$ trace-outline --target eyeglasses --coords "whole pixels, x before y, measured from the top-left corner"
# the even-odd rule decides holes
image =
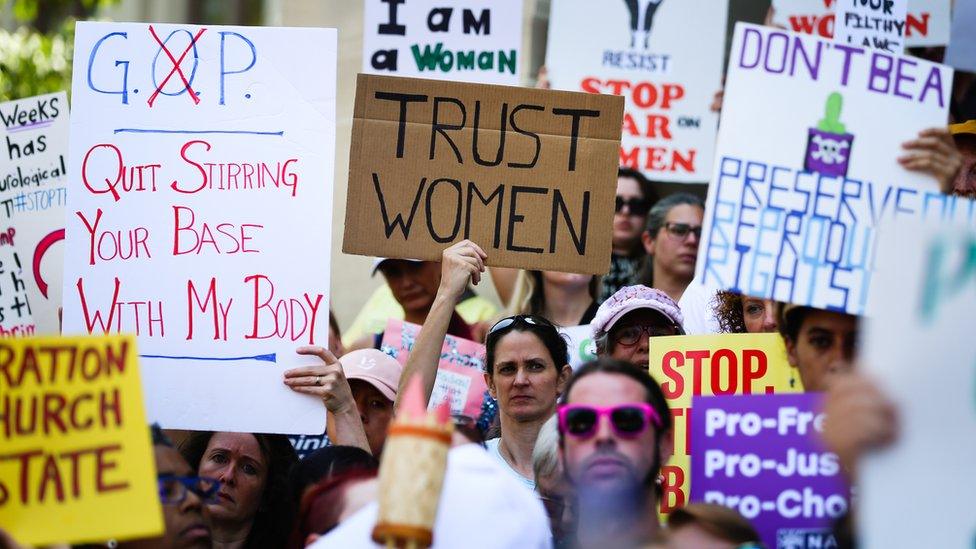
[[[632,325],[621,328],[612,335],[612,339],[619,344],[627,347],[635,345],[641,340],[641,336],[645,334],[649,337],[669,336],[677,334],[674,326],[646,325]]]
[[[559,429],[561,433],[568,434],[578,438],[588,438],[594,435],[601,417],[609,417],[614,433],[620,438],[633,438],[638,436],[646,430],[652,422],[658,429],[661,425],[660,416],[649,403],[630,403],[609,407],[604,407],[574,404],[561,405],[558,410]]]
[[[221,482],[213,478],[194,476],[180,476],[165,474],[158,476],[157,483],[160,500],[162,504],[180,504],[186,499],[188,492],[192,492],[200,498],[203,503],[217,503],[217,495],[221,486]]]
[[[615,212],[620,214],[626,205],[630,214],[637,216],[645,216],[649,211],[651,206],[648,200],[637,198],[624,199],[618,195],[615,200]]]
[[[555,329],[555,326],[545,318],[534,315],[515,315],[501,319],[495,323],[489,330],[487,334],[488,335],[507,328],[514,325],[518,322],[523,322],[530,325],[542,327],[546,327]]]
[[[684,223],[678,223],[666,222],[664,227],[669,235],[675,238],[684,240],[690,233],[695,233],[696,239],[700,240],[702,232],[702,225],[694,226]]]

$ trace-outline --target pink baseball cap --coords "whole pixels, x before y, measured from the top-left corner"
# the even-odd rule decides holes
[[[642,285],[624,286],[600,305],[591,323],[594,337],[602,332],[609,332],[615,323],[628,313],[640,309],[651,309],[663,315],[673,323],[679,329],[679,333],[684,334],[683,321],[683,316],[677,303],[661,290]]]
[[[395,359],[376,349],[360,349],[343,355],[339,360],[347,380],[357,379],[364,381],[373,386],[391,401],[395,401],[400,377],[403,369],[402,365]]]

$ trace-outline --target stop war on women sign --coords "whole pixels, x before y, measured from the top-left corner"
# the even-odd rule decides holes
[[[691,461],[692,484],[691,501],[718,504],[733,508],[754,525],[766,547],[837,547],[831,531],[831,524],[848,511],[850,491],[842,477],[838,456],[824,449],[820,439],[825,415],[819,409],[821,395],[813,394],[694,397],[695,414],[692,420],[692,434],[697,445]]]
[[[79,23],[76,29],[69,158],[70,188],[67,208],[64,292],[64,333],[135,333],[139,338],[148,416],[167,428],[321,434],[326,416],[320,400],[295,394],[281,383],[283,370],[309,362],[294,353],[298,345],[327,344],[328,300],[335,120],[336,33],[334,29],[200,26],[121,23]]]
[[[730,56],[714,171],[709,187],[705,219],[695,280],[702,284],[754,296],[853,314],[865,314],[879,228],[884,221],[906,219],[956,219],[976,224],[976,202],[942,194],[933,176],[903,169],[896,159],[904,153],[902,143],[916,138],[920,130],[946,125],[953,76],[951,68],[919,59],[754,25],[738,23]]]
[[[60,542],[77,543],[156,536],[163,528],[151,439],[143,405],[135,340],[130,336],[72,337],[0,338],[0,524],[18,542],[37,547]]]

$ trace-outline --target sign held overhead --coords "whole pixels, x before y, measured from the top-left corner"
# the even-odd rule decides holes
[[[487,251],[490,265],[600,274],[607,271],[611,249],[611,225],[623,104],[620,97],[453,82],[436,83],[424,80],[359,74],[357,85],[343,251],[356,254],[438,260],[443,248],[463,239],[473,239]]]

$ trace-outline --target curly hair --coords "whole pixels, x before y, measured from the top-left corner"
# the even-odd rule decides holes
[[[720,327],[722,333],[746,333],[746,328],[742,311],[742,295],[737,293],[724,290],[719,290],[715,295],[711,304]]]

